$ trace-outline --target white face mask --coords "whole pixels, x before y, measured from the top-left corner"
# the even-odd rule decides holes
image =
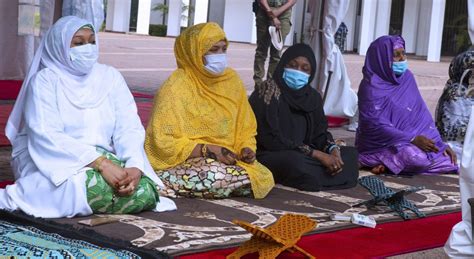
[[[97,62],[98,56],[98,52],[97,45],[93,44],[85,44],[85,45],[74,47],[70,49],[70,56],[72,63],[72,67],[77,71],[83,74],[88,74],[92,69],[93,65]]]
[[[227,63],[226,54],[213,54],[209,55],[205,55],[204,57],[206,61],[205,69],[211,73],[217,75],[222,74],[226,68],[227,67]]]

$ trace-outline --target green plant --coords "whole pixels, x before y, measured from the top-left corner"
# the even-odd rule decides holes
[[[188,15],[182,13],[185,13],[190,14],[194,12],[194,7],[187,5],[182,2],[181,14],[182,12],[181,18],[182,20],[186,20],[188,17]],[[162,13],[162,17],[165,15],[167,15],[169,11],[169,5],[167,4],[159,3],[161,4],[156,4],[152,9],[152,11],[159,11]]]
[[[162,17],[167,14],[168,14],[169,8],[169,6],[165,4],[161,3],[160,4],[156,4],[152,9],[152,11],[160,11],[162,13]]]
[[[167,25],[158,25],[150,24],[149,29],[149,35],[154,36],[162,36],[160,37],[166,36],[167,30]]]

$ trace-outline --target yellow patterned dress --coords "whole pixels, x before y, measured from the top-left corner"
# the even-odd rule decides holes
[[[168,188],[169,195],[181,195],[189,197],[224,198],[229,196],[253,194],[256,199],[264,198],[274,185],[272,174],[266,167],[256,161],[250,165],[239,160],[235,166],[229,166],[209,158],[200,157],[188,159],[197,144],[210,144],[224,147],[237,154],[246,146],[256,152],[256,120],[247,98],[244,86],[236,72],[228,67],[221,75],[213,75],[205,69],[202,57],[216,43],[227,39],[223,31],[216,23],[205,23],[190,27],[177,38],[174,49],[178,67],[166,81],[155,97],[152,115],[146,131],[145,150],[154,169]]]

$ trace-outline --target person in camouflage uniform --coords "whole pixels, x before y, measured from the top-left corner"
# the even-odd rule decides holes
[[[257,45],[254,62],[254,76],[255,86],[263,82],[265,74],[265,62],[268,54],[268,50],[270,47],[270,56],[269,65],[267,73],[267,78],[271,77],[280,59],[281,52],[276,49],[271,43],[271,38],[268,29],[269,26],[274,25],[281,33],[283,41],[284,41],[290,30],[291,26],[291,8],[296,2],[296,0],[256,0],[257,7],[256,10]]]

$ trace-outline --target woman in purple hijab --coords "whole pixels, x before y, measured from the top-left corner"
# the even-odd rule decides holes
[[[413,75],[407,68],[407,60],[405,55],[404,40],[399,36],[383,36],[373,41],[368,50],[363,71],[363,79],[358,90],[360,119],[356,137],[356,146],[359,152],[359,161],[361,166],[371,168],[373,173],[378,174],[388,171],[397,174],[402,172],[409,173],[442,173],[455,172],[459,169],[455,163],[457,155],[442,140],[429,111],[421,96]]]

